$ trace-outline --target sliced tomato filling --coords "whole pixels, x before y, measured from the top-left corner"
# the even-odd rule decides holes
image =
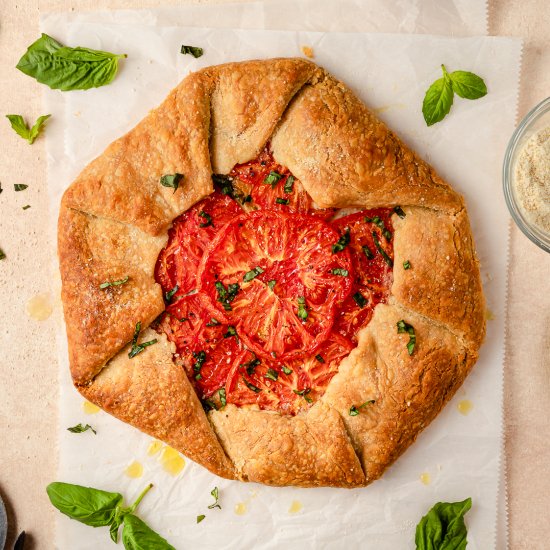
[[[317,210],[300,182],[284,167],[277,165],[267,147],[257,159],[235,167],[229,176],[216,176],[217,190],[174,221],[167,244],[159,256],[154,275],[164,290],[167,307],[157,326],[176,345],[177,357],[206,407],[221,408],[228,402],[239,406],[256,405],[260,408],[294,414],[309,406],[321,397],[340,364],[357,343],[357,332],[370,322],[375,305],[387,299],[392,281],[393,233],[390,209],[367,210],[327,221],[337,213],[335,209]]]

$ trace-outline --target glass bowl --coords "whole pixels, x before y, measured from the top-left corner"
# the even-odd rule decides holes
[[[550,97],[548,97],[531,110],[521,122],[514,132],[507,147],[504,159],[503,170],[503,186],[505,198],[510,213],[516,224],[525,235],[535,244],[547,252],[550,252],[550,234],[532,223],[525,215],[521,208],[516,194],[515,177],[517,159],[522,148],[528,139],[535,133],[545,127],[550,125]]]

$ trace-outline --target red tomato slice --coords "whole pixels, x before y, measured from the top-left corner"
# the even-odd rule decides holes
[[[199,270],[200,290],[211,298],[214,312],[227,323],[236,326],[245,344],[260,356],[270,358],[274,354],[279,359],[299,353],[313,352],[327,337],[332,326],[335,308],[350,294],[354,273],[349,251],[345,250],[336,254],[332,254],[332,246],[339,238],[338,232],[328,224],[315,217],[290,214],[286,215],[270,211],[260,211],[240,216],[230,223],[219,233],[204,256]],[[224,296],[237,286],[239,290],[224,301]],[[244,281],[253,270],[257,270],[254,278]]]
[[[349,248],[356,270],[355,288],[336,314],[334,330],[355,342],[357,341],[356,335],[359,330],[368,324],[372,316],[374,307],[381,302],[385,302],[389,294],[393,278],[393,227],[391,223],[392,209],[373,209],[342,217],[332,222],[333,226],[337,227],[343,236],[349,229]]]
[[[290,173],[288,169],[278,164],[267,146],[257,158],[245,164],[236,165],[230,174],[235,180],[237,187],[246,195],[250,195],[249,209],[268,209],[288,213],[305,213],[326,219],[330,219],[335,213],[336,209],[314,209],[312,199],[302,186],[301,182]]]
[[[160,283],[165,293],[171,291],[178,284],[178,289],[173,298],[184,295],[197,288],[196,278],[198,267],[204,251],[216,234],[224,225],[243,212],[242,208],[231,198],[216,191],[195,205],[175,220],[172,227],[169,231],[168,242],[165,248],[161,252],[157,261],[155,273],[156,280]]]

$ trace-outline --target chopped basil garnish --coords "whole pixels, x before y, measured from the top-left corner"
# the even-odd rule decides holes
[[[175,319],[179,322],[181,323],[187,321],[189,321],[189,318],[187,317],[178,318],[177,316],[172,313],[168,311],[165,311],[165,314]]]
[[[349,227],[347,227],[344,233],[335,244],[332,245],[332,252],[333,254],[341,251],[349,244],[350,240],[350,231]]]
[[[288,367],[284,365],[283,364],[282,369],[283,373],[287,375],[292,374],[293,370]]]
[[[389,267],[393,267],[393,261],[383,249],[380,244],[377,234],[373,230],[372,234],[375,245],[377,249],[383,257]]]
[[[254,268],[246,273],[243,277],[243,282],[248,282],[252,280],[259,275],[264,271],[261,267],[257,266],[259,267]]]
[[[6,256],[3,250],[1,248],[0,251],[0,260],[2,260],[6,258]]]
[[[262,392],[261,391],[261,389],[249,382],[248,382],[244,376],[242,376],[242,378],[246,386],[252,391],[256,393]]]
[[[227,195],[234,198],[234,193],[233,180],[228,176],[221,174],[213,174],[212,179],[215,185],[216,185],[220,188],[220,192],[224,195]]]
[[[179,173],[164,175],[160,178],[160,182],[162,186],[174,189],[174,194],[179,186],[180,181],[184,178],[184,175]]]
[[[228,284],[227,290],[221,281],[217,281],[215,284],[218,294],[218,302],[222,303],[223,307],[227,312],[232,310],[230,303],[235,299],[238,292],[239,292],[240,288],[238,283]]]
[[[80,423],[72,427],[66,429],[72,433],[82,433],[88,430],[90,430],[96,435],[98,434],[97,433],[95,429],[90,425],[89,424],[83,425]]]
[[[177,292],[179,290],[179,286],[176,284],[171,290],[165,293],[165,301],[168,303],[170,303],[173,297]]]
[[[213,226],[212,219],[210,215],[204,211],[201,211],[198,215],[203,218],[205,218],[206,222],[200,223],[199,227],[202,228],[210,226]]]
[[[269,290],[273,290],[274,287],[276,283],[276,280],[271,280],[269,282],[268,280],[267,286],[271,289]]]
[[[369,400],[362,404],[358,406],[352,405],[349,410],[349,415],[351,416],[355,416],[359,415],[360,411],[359,409],[363,408],[364,407],[375,403],[374,399],[370,400]]]
[[[30,205],[26,205],[21,208],[24,210],[26,210],[32,207]]]
[[[303,397],[308,403],[312,403],[312,399],[310,398],[308,394],[311,392],[311,388],[306,388],[302,390],[293,390],[294,393]]]
[[[17,192],[22,191],[28,188],[28,185],[26,184],[14,184],[14,190]]]
[[[235,327],[230,325],[227,330],[223,337],[226,338],[232,337],[233,336],[238,337],[237,331],[236,331]]]
[[[239,365],[241,367],[245,367],[248,375],[251,376],[254,374],[256,366],[260,365],[261,361],[255,357],[255,358],[243,364]]]
[[[203,408],[205,412],[209,412],[211,410],[217,410],[217,407],[215,402],[211,399],[207,398],[208,399],[202,399],[201,401]],[[200,374],[198,379],[202,378],[201,377]]]
[[[206,352],[202,350],[202,351],[197,352],[193,352],[193,356],[196,360],[196,361],[193,366],[193,370],[196,372],[195,379],[199,381],[202,377],[200,372],[202,367],[206,360]]]
[[[365,254],[366,258],[370,260],[374,258],[374,254],[367,245],[363,245],[365,246],[362,246],[362,249]]]
[[[403,219],[406,215],[405,213],[400,206],[395,206],[393,210],[399,217]]]
[[[109,287],[115,286],[119,286],[125,284],[129,281],[129,276],[127,276],[123,279],[114,281],[107,281],[100,284],[99,287],[101,289],[105,289]]]
[[[403,262],[403,268],[406,270],[410,269],[411,265],[409,260],[407,260]]]
[[[219,492],[217,487],[213,487],[215,488],[211,491],[211,495],[214,497],[215,501],[214,503],[208,506],[208,509],[212,509],[217,508],[221,509],[221,507],[219,504]]]
[[[269,368],[267,372],[265,373],[264,377],[277,382],[279,374],[276,370]]]
[[[331,270],[331,272],[334,276],[335,275],[346,277],[350,274],[349,273],[348,270],[340,268],[335,268]]]
[[[321,363],[325,363],[325,361],[323,357],[319,354],[318,353],[315,357],[316,360]]]
[[[197,524],[201,522],[205,519],[205,515],[203,514],[197,516],[196,521]]]
[[[202,56],[204,52],[202,48],[198,47],[183,45],[182,44],[180,51],[181,54],[189,54],[193,56],[194,58],[198,58]]]
[[[364,308],[367,303],[367,301],[365,297],[359,292],[358,292],[353,295],[354,302],[355,301],[359,307]]]
[[[245,196],[242,201],[243,205],[245,203],[252,202],[252,196],[249,194]]]
[[[210,323],[209,321],[206,325],[207,327],[211,327],[216,326],[221,324],[217,319],[213,318],[211,318]]]
[[[132,346],[130,351],[127,357],[132,358],[144,351],[145,348],[158,342],[158,340],[156,339],[138,344],[137,343],[138,338],[141,331],[141,322],[137,322],[136,324],[134,333],[132,341]]]
[[[267,184],[271,185],[273,187],[280,181],[283,176],[277,172],[275,171],[271,171],[264,179],[264,183]]]
[[[294,182],[295,182],[295,178],[293,175],[289,175],[284,185],[284,191],[287,195],[293,192]]]
[[[391,240],[392,236],[391,232],[386,228],[384,223],[383,220],[381,220],[379,216],[372,217],[374,218],[365,217],[365,221],[374,223],[377,227],[379,227],[383,235],[388,241]]]
[[[403,320],[397,321],[397,333],[409,333],[409,341],[407,344],[407,348],[409,355],[412,355],[415,347],[416,341],[416,337],[414,327]]]
[[[220,388],[218,391],[218,393],[221,405],[222,408],[226,406],[227,403],[226,398],[226,392],[225,388]]]
[[[281,198],[277,197],[275,202],[278,204],[287,205],[289,204],[289,199]]]
[[[297,297],[298,307],[297,316],[304,321],[308,319],[308,314],[305,301],[305,297],[301,296]]]

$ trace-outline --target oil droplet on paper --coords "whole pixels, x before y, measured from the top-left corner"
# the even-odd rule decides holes
[[[100,408],[96,405],[88,401],[84,401],[82,405],[83,411],[87,414],[95,414],[99,412]]]
[[[46,293],[44,294],[39,294],[29,299],[26,305],[26,311],[29,316],[33,319],[40,321],[48,319],[52,313],[53,309],[51,302],[50,295]]]
[[[427,472],[423,472],[425,473],[420,474],[420,481],[425,485],[429,485],[431,482],[431,477],[429,473]]]
[[[235,505],[234,510],[235,514],[240,515],[245,515],[247,511],[247,506],[245,502],[240,502]]]
[[[185,466],[185,461],[183,457],[174,449],[166,445],[162,451],[160,461],[162,465],[164,470],[174,476],[178,475],[182,471]]]
[[[162,442],[157,440],[153,440],[149,445],[147,452],[148,456],[152,456],[158,453],[161,449],[163,445],[163,443]]]
[[[494,314],[491,310],[487,308],[485,311],[485,319],[489,321],[495,319],[495,315]]]
[[[296,500],[293,500],[289,508],[289,512],[290,514],[294,514],[298,513],[302,510],[303,506],[301,502]]]
[[[457,408],[460,413],[464,415],[468,415],[473,408],[473,404],[470,400],[466,399],[465,399],[463,400],[462,400],[458,403]]]
[[[314,58],[314,51],[312,47],[305,45],[304,44],[301,48],[302,52],[306,57],[311,59]]]
[[[125,470],[125,473],[128,477],[133,478],[140,478],[143,474],[143,467],[141,463],[137,461],[133,461]]]

